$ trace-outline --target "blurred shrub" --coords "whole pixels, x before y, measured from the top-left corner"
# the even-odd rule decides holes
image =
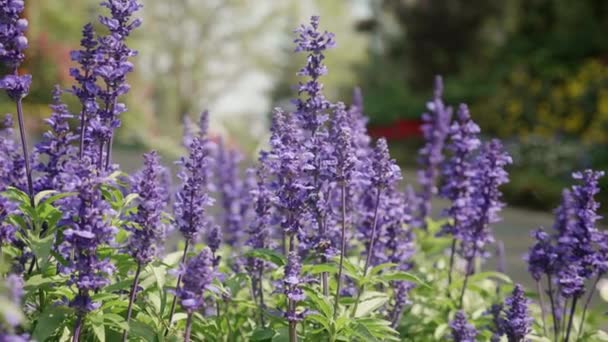
[[[547,138],[552,137],[578,138],[587,143],[608,143],[608,135],[604,134],[608,127],[608,67],[595,59],[585,60],[573,73],[559,73],[550,77],[533,77],[530,69],[521,65],[511,72],[503,86],[498,88],[497,92],[487,100],[473,105],[476,113],[495,113],[492,115],[479,115],[479,121],[483,127],[504,137],[515,136],[523,137],[534,135]]]

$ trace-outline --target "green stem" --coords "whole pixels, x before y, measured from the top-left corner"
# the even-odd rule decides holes
[[[189,342],[190,340],[191,331],[192,325],[192,318],[193,314],[191,313],[189,313],[187,317],[186,327],[185,329],[184,338],[184,342]]]
[[[363,272],[363,278],[367,277],[367,273],[373,252],[376,236],[378,216],[378,212],[381,192],[381,188],[378,188],[377,192],[376,201],[374,212],[374,216],[370,241]],[[364,284],[359,287],[357,295],[354,306],[353,305],[352,316],[354,317],[356,313],[361,296],[365,288]]]
[[[581,320],[577,337],[577,340],[580,339],[581,334],[582,334],[586,317],[586,314],[588,310],[589,305],[593,296],[597,285],[601,277],[599,273],[591,288],[591,290],[586,300],[582,314]]]
[[[136,297],[138,282],[139,284],[139,278],[141,270],[141,263],[138,263],[138,264],[132,285],[130,292],[129,298],[129,302],[127,312],[126,320],[127,326],[129,323],[131,318],[132,312],[132,307],[134,303]],[[123,342],[127,342],[128,333],[128,329],[125,329],[123,333]]]
[[[546,313],[545,309],[544,296],[543,296],[541,284],[539,280],[537,280],[536,283],[537,291],[539,295],[540,304],[541,310],[542,323],[543,327],[543,332],[545,336],[547,336],[546,321]]]
[[[166,337],[172,324],[172,320],[175,312],[177,300],[177,295],[175,295],[172,302],[171,307],[168,324],[168,329],[164,332]],[[183,253],[181,260],[182,265],[185,262],[189,246],[190,240],[186,240]],[[180,285],[182,276],[181,274],[177,277],[176,291],[179,290]]]
[[[345,184],[342,180],[341,189],[341,202],[342,207],[341,228],[341,245],[339,265],[339,269],[337,277],[337,284],[335,296],[334,307],[334,321],[337,317],[337,313],[338,311],[340,294],[343,269],[344,258],[346,253],[346,239],[345,235],[346,231],[346,193]]]
[[[570,315],[568,324],[565,337],[564,340],[564,342],[568,342],[569,340],[570,335],[573,321],[573,319],[575,312],[577,300],[578,299],[577,297],[573,297],[572,302],[570,313]]]

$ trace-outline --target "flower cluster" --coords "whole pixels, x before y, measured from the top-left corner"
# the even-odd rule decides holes
[[[299,257],[296,251],[293,251],[289,253],[287,260],[287,264],[285,268],[282,287],[284,293],[288,300],[288,308],[284,315],[289,322],[298,322],[304,319],[304,313],[295,311],[297,303],[304,300],[305,296],[301,286],[304,283],[300,276],[301,268]]]
[[[60,98],[62,91],[57,85],[53,92],[53,103],[51,106],[52,112],[50,118],[45,120],[50,129],[44,133],[42,141],[37,144],[34,149],[34,156],[37,161],[33,168],[40,173],[34,187],[36,191],[60,189],[62,185],[58,183],[61,173],[66,172],[76,155],[76,149],[73,144],[77,138],[70,129],[69,122],[73,117],[66,105],[62,103]]]
[[[177,292],[177,297],[179,298],[181,306],[189,313],[200,311],[205,303],[205,299],[204,294],[216,275],[212,253],[209,248],[204,248],[199,254],[189,260],[186,264],[182,266],[180,271],[182,275],[182,286]]]
[[[431,214],[431,199],[438,193],[437,184],[439,173],[439,168],[444,159],[443,149],[450,130],[450,124],[452,116],[452,108],[445,105],[442,99],[443,91],[443,82],[441,77],[437,76],[435,80],[435,87],[433,100],[427,103],[428,112],[422,115],[423,124],[421,128],[425,140],[425,144],[419,151],[418,162],[420,166],[418,173],[418,180],[422,189],[420,196],[421,198],[419,210],[419,215],[423,227],[427,227],[423,220]]]
[[[244,228],[244,216],[246,216],[248,208],[247,203],[247,191],[241,177],[239,168],[242,158],[238,151],[226,147],[222,139],[220,140],[217,151],[217,155],[215,159],[219,197],[218,200],[221,204],[222,208],[222,219],[223,235],[228,246],[238,247],[243,243]]]
[[[457,113],[456,118],[450,128],[450,139],[447,148],[452,154],[448,161],[445,164],[442,171],[442,175],[445,182],[441,189],[441,196],[451,201],[451,205],[446,214],[454,221],[445,225],[442,229],[442,234],[449,234],[458,239],[462,240],[476,213],[473,204],[473,195],[475,191],[473,182],[476,172],[474,160],[474,153],[480,145],[480,141],[478,137],[480,130],[471,118],[468,109],[466,105],[461,105]]]
[[[0,30],[0,61],[4,64],[11,70],[16,70],[21,64],[25,58],[23,51],[28,47],[28,41],[24,33],[28,27],[28,22],[25,18],[20,18],[21,14],[24,10],[25,4],[23,0],[2,0],[0,3],[0,26],[2,26],[2,30]]]
[[[160,160],[156,152],[154,151],[144,155],[144,167],[134,178],[133,192],[138,194],[138,200],[137,211],[130,220],[133,224],[128,243],[128,249],[131,256],[141,265],[145,265],[154,259],[158,255],[162,248],[166,234],[166,227],[162,220],[162,213],[167,204],[167,189],[162,186],[160,182],[162,176],[166,171],[160,164]]]
[[[110,277],[116,269],[109,259],[100,259],[98,255],[100,247],[113,243],[117,228],[110,223],[114,212],[108,203],[103,199],[101,187],[108,180],[99,174],[90,160],[85,159],[78,163],[74,162],[70,171],[62,174],[63,192],[76,192],[75,196],[64,202],[64,225],[68,226],[63,232],[63,243],[57,248],[67,263],[61,267],[61,272],[70,275],[70,283],[76,286],[78,293],[70,304],[80,312],[87,312],[98,308],[100,304],[95,302],[91,298],[91,293],[96,292],[111,282]]]
[[[457,311],[454,318],[449,324],[450,328],[451,328],[452,338],[454,342],[476,342],[477,331],[474,326],[467,321],[466,314],[462,311]]]
[[[521,342],[526,341],[526,337],[530,332],[533,319],[530,315],[528,308],[530,301],[525,296],[525,294],[521,285],[517,284],[514,288],[512,295],[505,300],[506,311],[502,326],[509,342]]]
[[[176,225],[179,230],[188,241],[195,241],[207,228],[209,224],[209,220],[206,214],[206,208],[213,203],[209,196],[207,187],[209,171],[208,170],[211,156],[207,147],[206,131],[208,115],[205,111],[201,116],[200,126],[201,130],[198,136],[193,137],[188,149],[188,157],[181,159],[179,163],[181,170],[178,176],[182,183],[181,187],[176,195],[174,206]]]
[[[499,189],[500,186],[508,182],[508,175],[505,169],[505,167],[513,162],[508,153],[504,151],[502,144],[495,139],[483,145],[475,163],[476,174],[472,182],[475,189],[472,200],[472,208],[476,215],[467,219],[472,225],[465,231],[461,232],[462,239],[465,257],[470,258],[474,258],[476,252],[482,252],[486,245],[494,241],[493,235],[490,229],[489,225],[499,221],[498,213],[504,205],[500,200],[502,195]]]

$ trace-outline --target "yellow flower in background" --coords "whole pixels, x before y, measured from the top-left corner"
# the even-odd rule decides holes
[[[608,66],[597,60],[591,59],[580,65],[575,72],[558,76],[552,79],[545,79],[533,77],[522,68],[513,69],[505,86],[492,101],[477,104],[480,112],[502,113],[502,120],[488,117],[485,123],[486,128],[492,129],[503,137],[516,136],[522,138],[532,133],[547,137],[552,137],[560,133],[564,133],[591,143],[608,141],[608,102]]]

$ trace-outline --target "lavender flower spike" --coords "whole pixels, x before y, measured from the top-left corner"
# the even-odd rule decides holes
[[[103,127],[99,127],[97,134],[101,140],[101,146],[106,146],[105,169],[109,167],[111,159],[111,149],[113,137],[113,132],[120,124],[119,115],[126,111],[126,104],[118,102],[118,98],[128,92],[130,87],[126,82],[126,77],[133,69],[133,64],[128,61],[129,57],[134,56],[138,53],[126,45],[125,41],[132,31],[141,25],[141,20],[137,18],[132,20],[131,16],[143,6],[136,0],[107,0],[100,4],[109,9],[111,16],[99,16],[99,22],[109,30],[109,34],[100,38],[98,48],[100,59],[95,69],[95,75],[102,79],[106,86],[99,88],[99,96],[103,104],[98,111],[99,118]]]
[[[92,302],[91,293],[98,291],[110,283],[109,277],[114,273],[114,267],[108,259],[100,260],[97,255],[98,249],[103,246],[113,242],[117,229],[111,225],[110,217],[115,213],[110,206],[103,198],[100,186],[106,180],[98,175],[96,169],[86,157],[83,161],[71,163],[71,171],[62,174],[63,192],[76,192],[76,196],[63,203],[64,217],[64,225],[68,227],[64,231],[64,242],[58,247],[59,251],[66,261],[66,265],[61,267],[61,272],[71,276],[70,283],[75,285],[78,290],[77,294],[70,304],[77,310],[79,317],[99,307],[99,303]]]
[[[174,210],[176,225],[187,241],[193,242],[208,226],[208,218],[205,209],[213,203],[207,192],[207,186],[210,160],[209,151],[206,146],[207,140],[205,136],[206,132],[202,132],[197,136],[193,137],[188,149],[188,158],[182,158],[177,164],[182,168],[178,175],[182,183],[181,187],[176,195],[174,206]]]
[[[198,255],[190,259],[187,263],[182,265],[181,269],[182,279],[182,285],[177,294],[181,305],[186,312],[192,313],[201,309],[205,303],[204,298],[204,293],[215,277],[215,270],[213,264],[212,251],[208,248],[204,248]]]
[[[92,23],[87,23],[82,30],[82,38],[80,42],[82,49],[71,51],[70,56],[71,60],[78,64],[80,68],[70,68],[70,74],[77,84],[72,86],[71,93],[75,95],[79,100],[81,104],[79,133],[80,137],[79,146],[79,157],[82,159],[85,153],[94,160],[98,158],[97,154],[99,150],[92,148],[93,139],[92,134],[92,129],[89,124],[92,119],[99,120],[95,116],[99,108],[96,99],[100,87],[96,84],[97,79],[94,70],[97,65],[98,53],[98,42],[95,38],[95,33]]]
[[[594,197],[599,193],[599,180],[605,173],[600,171],[587,170],[573,174],[574,180],[579,180],[582,184],[573,186],[571,191],[572,201],[572,221],[558,239],[558,249],[564,263],[569,267],[563,267],[558,276],[561,287],[561,294],[567,298],[580,297],[585,292],[584,285],[585,280],[590,278],[596,274],[594,265],[600,256],[596,247],[595,242],[598,232],[595,222],[601,218],[597,213],[599,206]]]
[[[304,83],[300,83],[298,89],[298,94],[304,93],[308,95],[308,99],[297,99],[295,102],[297,109],[297,115],[303,124],[304,128],[310,131],[314,131],[321,126],[326,119],[326,115],[320,115],[320,112],[330,107],[330,103],[325,98],[322,92],[323,87],[319,80],[319,78],[327,73],[327,69],[323,62],[324,58],[323,51],[335,46],[334,34],[326,31],[322,33],[318,31],[319,21],[319,16],[312,16],[310,20],[310,26],[303,25],[294,31],[299,36],[294,41],[296,44],[295,52],[308,52],[307,64],[298,73],[299,76],[306,76],[311,79]]]
[[[525,296],[523,288],[520,284],[516,284],[512,293],[512,295],[505,300],[506,311],[505,318],[503,321],[502,326],[509,342],[526,342],[526,335],[531,332],[531,326],[533,319],[530,315],[528,308],[530,301]]]
[[[23,51],[28,47],[28,41],[25,35],[28,25],[28,19],[20,18],[21,14],[25,8],[25,4],[23,0],[2,0],[0,3],[0,24],[3,28],[0,32],[0,61],[12,71],[17,69],[21,64],[25,58]]]
[[[166,234],[166,227],[162,220],[162,211],[167,205],[165,193],[167,191],[161,184],[161,180],[165,170],[160,164],[160,160],[156,150],[144,155],[144,167],[134,178],[133,192],[139,195],[138,199],[137,212],[132,216],[130,221],[133,225],[128,243],[129,254],[142,266],[147,264],[155,258],[162,248]]]
[[[449,323],[450,329],[451,327],[452,338],[454,342],[476,342],[477,331],[474,326],[467,321],[467,317],[463,311],[458,311],[455,316],[453,320]]]
[[[299,257],[296,251],[291,251],[288,255],[287,265],[285,267],[283,282],[282,286],[283,292],[287,298],[287,309],[284,314],[285,317],[289,323],[289,331],[290,341],[297,341],[297,337],[296,326],[298,322],[303,320],[306,312],[297,312],[296,309],[298,302],[305,299],[305,295],[303,291],[300,287],[303,281],[300,277],[301,266]]]
[[[471,119],[467,106],[462,104],[459,108],[455,122],[450,126],[450,141],[447,147],[452,153],[452,156],[443,167],[442,174],[445,183],[441,189],[441,196],[451,201],[451,206],[446,213],[454,221],[442,227],[441,234],[449,234],[453,236],[457,239],[462,239],[471,220],[475,213],[473,207],[472,198],[474,191],[473,178],[475,175],[475,167],[473,159],[473,153],[477,150],[481,143],[478,137],[480,130],[479,126]]]
[[[444,159],[443,151],[446,140],[450,131],[450,123],[452,115],[452,108],[445,106],[442,99],[443,87],[442,77],[436,75],[435,82],[435,88],[433,100],[427,103],[428,112],[422,115],[423,126],[421,127],[426,144],[419,151],[418,162],[420,166],[418,173],[418,180],[422,188],[419,212],[419,221],[424,229],[426,227],[426,219],[431,213],[431,198],[438,193],[437,184],[439,173],[439,167]]]
[[[505,206],[501,200],[502,194],[499,187],[508,182],[508,174],[504,168],[513,162],[509,154],[505,151],[500,141],[495,139],[485,144],[484,144],[477,159],[476,167],[477,171],[476,176],[473,180],[473,184],[476,189],[473,200],[476,207],[476,214],[473,221],[473,225],[463,235],[463,243],[473,248],[466,248],[465,257],[474,259],[475,255],[470,255],[467,251],[482,253],[486,245],[493,242],[494,240],[490,225],[500,220],[498,213]]]
[[[62,185],[58,183],[60,174],[67,171],[66,169],[71,161],[75,157],[76,149],[72,144],[77,138],[72,132],[69,125],[69,120],[73,118],[66,105],[62,103],[60,97],[62,92],[59,86],[55,86],[53,93],[53,103],[51,106],[52,112],[51,117],[45,120],[49,126],[50,130],[44,133],[43,140],[34,146],[34,154],[37,162],[33,168],[41,174],[35,183],[34,187],[36,191],[61,189]],[[41,156],[46,156],[46,163],[42,160]]]
[[[27,181],[27,188],[30,199],[31,205],[34,206],[34,193],[32,178],[32,170],[30,165],[29,150],[27,144],[22,103],[22,99],[29,93],[29,89],[32,79],[31,75],[19,75],[18,69],[25,57],[23,52],[29,45],[24,33],[28,26],[27,20],[20,17],[25,8],[25,3],[21,0],[2,0],[0,3],[0,35],[0,61],[10,70],[11,74],[4,76],[0,81],[0,89],[5,89],[9,97],[16,103],[23,157],[23,165]]]

